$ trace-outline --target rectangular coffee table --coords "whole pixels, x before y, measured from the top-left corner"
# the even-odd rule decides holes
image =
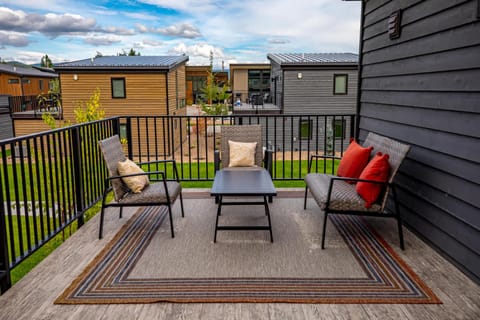
[[[223,169],[216,172],[211,192],[211,196],[215,196],[218,201],[218,205],[215,229],[214,242],[216,242],[217,230],[269,230],[271,239],[273,243],[273,237],[272,232],[270,215],[267,197],[277,196],[277,193],[270,175],[267,170],[263,169],[253,170],[248,169],[242,170],[227,170]],[[219,226],[218,221],[221,214],[222,206],[226,205],[264,205],[266,215],[268,219],[268,225],[264,226]],[[263,197],[263,201],[223,201],[225,196],[240,197]]]

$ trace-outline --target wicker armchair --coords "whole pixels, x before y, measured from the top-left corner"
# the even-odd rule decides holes
[[[163,160],[148,163],[153,164],[162,162],[172,162],[176,181],[167,181],[165,172],[161,171],[157,171],[125,175],[120,177],[117,170],[118,162],[126,160],[118,135],[116,135],[98,142],[108,170],[109,176],[106,180],[102,203],[99,233],[100,240],[103,235],[104,212],[106,207],[120,207],[120,219],[122,216],[122,208],[128,206],[132,207],[137,206],[155,206],[164,205],[168,207],[172,239],[174,236],[172,212],[171,206],[179,196],[180,201],[182,217],[184,217],[184,211],[181,185],[178,180],[178,175],[175,160]],[[123,183],[122,178],[127,177],[139,176],[144,175],[153,176],[151,175],[161,176],[161,182],[155,183],[151,183],[147,186],[139,193],[130,192],[129,188]],[[115,201],[106,204],[106,198],[108,193],[113,190]],[[158,180],[149,179],[153,182]]]
[[[221,126],[221,150],[215,150],[214,157],[215,172],[221,169],[236,170],[240,169],[243,170],[256,170],[264,168],[271,174],[272,166],[273,151],[266,149],[264,153],[262,138],[262,129],[261,125],[234,125],[230,126]],[[229,167],[230,160],[229,155],[230,153],[228,140],[239,142],[257,142],[255,153],[255,167]]]
[[[373,133],[369,133],[365,141],[364,146],[374,146],[373,153],[379,152],[389,155],[390,174],[387,182],[383,182],[368,180],[339,177],[327,174],[311,173],[310,172],[314,159],[324,158],[320,155],[312,155],[309,162],[309,172],[305,178],[306,187],[305,189],[304,208],[306,210],[308,190],[312,194],[320,209],[324,211],[324,216],[322,240],[321,247],[324,249],[326,227],[328,214],[342,214],[387,217],[391,217],[396,218],[400,244],[402,251],[404,247],[402,224],[397,200],[395,187],[393,181],[398,170],[403,160],[410,149],[409,145],[402,144],[394,140]],[[361,181],[374,183],[383,185],[383,192],[378,199],[370,208],[366,208],[364,200],[360,197],[356,191],[355,184],[347,183],[353,181]],[[393,212],[386,211],[387,201],[391,193],[393,200]]]

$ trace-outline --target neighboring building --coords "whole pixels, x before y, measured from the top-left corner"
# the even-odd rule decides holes
[[[106,117],[117,116],[186,115],[185,100],[185,65],[188,60],[188,56],[104,56],[95,58],[53,65],[59,75],[61,88],[63,116],[64,120],[75,123],[74,111],[80,101],[84,102],[90,99],[96,89],[100,90],[100,101]],[[15,132],[16,136],[45,130],[45,125],[42,121],[24,120],[15,120]],[[168,146],[161,145],[159,150],[166,150],[167,154],[171,151]],[[159,123],[158,132],[163,132],[163,123]],[[160,139],[165,142],[169,139]],[[144,136],[139,138],[146,138],[146,132]]]
[[[9,104],[9,95],[0,95],[0,140],[11,138],[13,137],[13,133],[12,120],[10,115]]]
[[[207,80],[208,71],[210,70],[211,66],[186,66],[186,104],[189,105],[201,103],[202,91],[206,84]],[[221,87],[228,84],[228,72],[224,71],[213,71],[217,84]]]
[[[270,95],[270,78],[271,68],[270,64],[230,64],[230,84],[232,91],[232,97],[235,102],[237,98],[243,103],[250,103],[250,97],[255,94],[255,95],[266,96]]]
[[[59,77],[56,73],[43,71],[32,67],[22,67],[9,64],[0,63],[0,95],[23,96],[31,96],[49,92],[49,80]]]
[[[355,112],[356,105],[357,89],[358,55],[350,53],[301,53],[285,54],[271,53],[266,56],[271,61],[271,81],[269,81],[272,103],[278,107],[283,114],[351,114]]]
[[[475,281],[480,282],[480,50],[480,3],[476,0],[456,2],[449,0],[427,1],[370,1],[362,2],[360,61],[359,138],[364,140],[368,132],[375,132],[409,144],[412,148],[402,166],[396,180],[402,218],[411,230],[435,247]],[[406,250],[417,250],[407,243]]]

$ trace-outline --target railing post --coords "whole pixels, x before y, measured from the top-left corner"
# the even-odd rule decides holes
[[[5,216],[5,206],[3,205],[4,201],[3,196],[3,192],[0,185],[0,203],[2,204],[0,207],[0,294],[2,294],[11,287],[10,266],[9,258],[8,254],[7,235]]]
[[[75,196],[76,210],[77,222],[79,228],[84,224],[84,207],[83,209],[84,199],[83,195],[84,193],[84,189],[82,175],[82,163],[81,146],[80,127],[77,126],[72,128],[71,134],[72,144],[72,158],[74,173],[74,182]]]

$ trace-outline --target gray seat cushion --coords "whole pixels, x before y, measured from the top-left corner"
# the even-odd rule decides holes
[[[365,201],[360,197],[356,191],[355,184],[350,184],[344,181],[336,180],[333,186],[329,209],[346,211],[350,210],[355,211],[367,211],[378,212],[382,207],[378,204],[374,204],[369,209],[365,208]],[[314,198],[321,209],[325,211],[330,182],[332,177],[336,177],[328,174],[310,173],[305,176],[305,182]]]
[[[119,203],[128,204],[133,204],[152,203],[159,202],[167,203],[167,199],[165,190],[163,182],[155,182],[157,183],[152,183],[146,187],[139,193],[127,193],[123,198],[119,200]],[[167,181],[167,186],[169,193],[170,201],[173,203],[181,192],[181,186],[178,182],[174,181]]]

